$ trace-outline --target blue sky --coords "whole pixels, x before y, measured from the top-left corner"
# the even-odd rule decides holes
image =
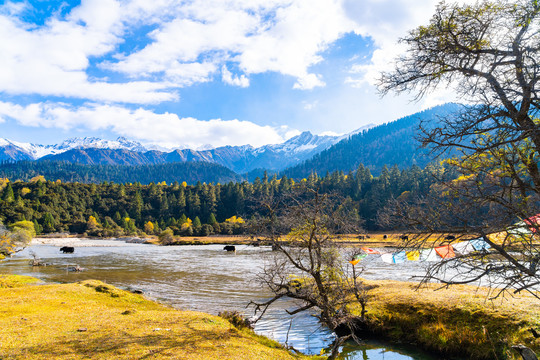
[[[80,1],[8,1],[0,6],[0,137],[22,142],[49,144],[74,136],[96,136],[111,140],[119,136],[167,147],[190,147],[278,143],[307,130],[317,134],[340,134],[349,132],[370,123],[383,123],[452,99],[449,91],[439,91],[416,103],[411,103],[412,95],[379,97],[374,84],[381,70],[390,70],[393,58],[403,50],[396,41],[409,30],[428,21],[437,1],[388,0],[84,0]]]

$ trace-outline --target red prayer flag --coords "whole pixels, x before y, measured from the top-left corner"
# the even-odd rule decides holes
[[[444,246],[436,247],[435,250],[438,255],[442,258],[444,259],[448,258],[452,258],[455,257],[455,254],[453,249],[451,245],[446,245]]]
[[[367,248],[363,247],[362,250],[367,254],[380,254],[380,252],[376,250],[369,248]]]

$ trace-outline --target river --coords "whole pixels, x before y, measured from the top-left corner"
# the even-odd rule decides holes
[[[224,310],[239,311],[247,315],[252,315],[252,309],[245,309],[250,300],[263,300],[270,297],[270,293],[256,281],[256,277],[272,254],[271,249],[267,247],[237,246],[236,254],[223,251],[223,245],[173,246],[166,247],[141,244],[129,244],[119,240],[84,240],[85,246],[77,246],[74,254],[61,254],[58,246],[46,245],[33,245],[16,254],[10,259],[0,262],[0,273],[29,275],[51,282],[73,282],[88,279],[97,279],[122,288],[142,290],[147,297],[169,304],[180,309],[196,310],[214,314]],[[291,300],[283,300],[270,309],[256,326],[256,332],[288,344],[305,353],[318,353],[334,339],[328,330],[321,328],[314,317],[307,314],[299,314],[292,318],[284,310],[295,307]],[[369,341],[362,345],[347,344],[342,359],[431,360],[436,358],[406,346],[398,346],[380,342]],[[385,279],[408,280],[423,273],[421,263],[409,262],[397,265],[387,264],[381,261],[379,256],[369,256],[362,261],[366,269],[362,276],[369,279]],[[53,265],[44,267],[28,266],[33,254]],[[86,270],[80,272],[67,272],[67,266],[76,264]]]

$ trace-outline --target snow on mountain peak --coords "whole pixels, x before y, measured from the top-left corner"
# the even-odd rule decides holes
[[[85,137],[83,138],[76,137],[64,140],[61,144],[54,146],[59,150],[84,149],[92,148],[107,149],[123,149],[130,150],[138,152],[143,152],[148,150],[137,141],[129,140],[124,137],[120,137],[115,140],[106,140],[95,137]]]

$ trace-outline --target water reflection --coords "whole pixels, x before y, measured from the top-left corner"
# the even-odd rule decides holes
[[[34,245],[17,254],[11,259],[0,263],[0,273],[9,273],[29,275],[53,282],[71,282],[89,279],[97,279],[119,287],[143,290],[147,297],[159,300],[180,308],[216,314],[222,310],[239,311],[252,316],[251,309],[245,309],[250,300],[264,300],[272,295],[255,280],[272,252],[268,247],[238,246],[236,254],[224,252],[222,245],[176,246],[164,247],[139,244],[129,244],[119,241],[95,241],[101,246],[77,247],[74,254],[64,254],[59,251],[59,247],[46,245]],[[299,314],[292,318],[284,311],[295,306],[292,300],[279,300],[256,326],[257,332],[288,344],[305,353],[318,353],[332,342],[333,336],[327,329],[321,328],[314,317],[307,314]],[[375,256],[366,258],[364,277],[374,279],[391,279],[408,280],[411,276],[423,274],[423,266],[412,262],[397,266],[386,264]],[[413,354],[408,350],[373,348],[371,341],[367,348],[349,344],[345,346],[345,359],[431,359],[423,354]],[[34,267],[27,265],[33,253],[52,266]],[[67,266],[76,264],[86,270],[82,272],[67,272]]]

